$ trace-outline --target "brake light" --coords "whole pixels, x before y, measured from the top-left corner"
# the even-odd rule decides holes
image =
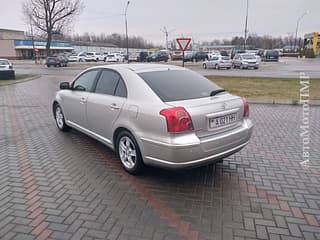
[[[167,128],[168,132],[174,133],[188,131],[193,130],[193,125],[192,120],[188,112],[182,107],[177,107],[173,108],[160,110],[160,114],[166,118],[167,124]]]
[[[249,117],[249,105],[245,97],[242,97],[243,104],[244,106],[244,110],[243,117]]]
[[[220,61],[220,63],[224,63],[224,61]]]

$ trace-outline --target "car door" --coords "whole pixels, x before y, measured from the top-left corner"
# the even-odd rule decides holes
[[[238,55],[237,54],[234,58],[234,66],[238,67],[239,65],[240,67],[240,56]]]
[[[66,119],[72,123],[77,125],[83,128],[87,128],[88,127],[87,123],[86,112],[87,100],[88,96],[93,89],[94,85],[100,69],[93,69],[95,70],[90,70],[80,75],[72,84],[72,89],[62,96],[63,105],[63,109],[65,114]]]
[[[116,121],[119,115],[126,100],[127,92],[125,84],[119,73],[113,70],[103,69],[97,82],[96,87],[93,93],[89,97],[87,103],[87,117],[90,131],[91,131],[103,138],[103,140],[110,144],[112,143],[113,127],[114,122]]]

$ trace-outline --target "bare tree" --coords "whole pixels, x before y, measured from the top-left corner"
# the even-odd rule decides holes
[[[53,36],[61,34],[68,28],[74,19],[75,16],[79,15],[83,8],[82,0],[26,0],[23,4],[23,13],[26,21],[31,21],[35,28],[41,32],[46,34],[47,39],[46,50],[47,54],[49,54],[52,40]]]

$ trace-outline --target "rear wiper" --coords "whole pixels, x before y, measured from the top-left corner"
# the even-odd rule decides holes
[[[223,89],[216,89],[218,90],[213,90],[210,94],[210,96],[214,96],[218,94],[227,91]]]

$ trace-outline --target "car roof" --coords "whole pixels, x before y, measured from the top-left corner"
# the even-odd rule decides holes
[[[117,64],[98,66],[94,67],[91,69],[98,68],[102,68],[118,70],[127,69],[125,70],[130,70],[136,73],[150,72],[157,71],[176,70],[185,70],[185,68],[180,67],[172,65],[160,64],[141,64],[137,63],[139,64]]]
[[[4,60],[9,61],[8,59],[0,58],[0,60]]]

